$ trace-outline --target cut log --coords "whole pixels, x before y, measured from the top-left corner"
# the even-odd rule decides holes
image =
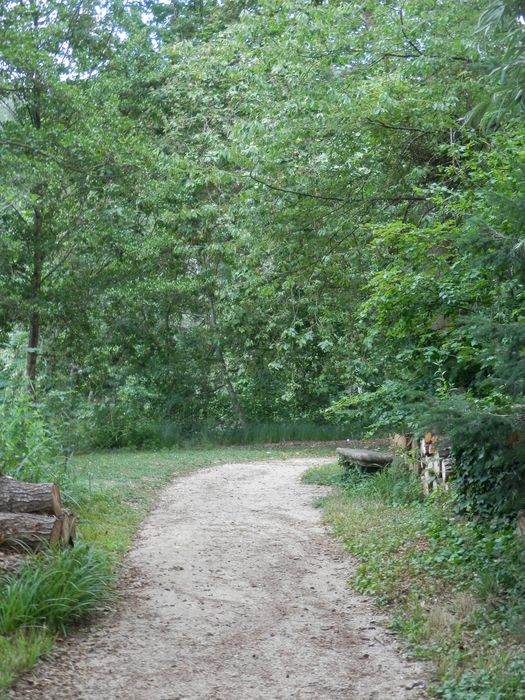
[[[411,434],[403,434],[395,433],[392,438],[392,445],[394,450],[402,452],[408,452],[410,448],[412,438]]]
[[[435,486],[436,477],[432,471],[428,469],[424,469],[421,477],[423,485],[423,490],[424,494],[428,496]]]
[[[421,441],[421,456],[423,457],[433,455],[437,452],[437,443],[438,437],[430,433],[426,433],[424,438]]]
[[[441,478],[441,462],[439,457],[433,456],[428,456],[424,461],[425,466],[425,470],[431,474],[436,478]]]
[[[0,546],[13,549],[21,549],[30,548],[35,550],[50,545],[70,545],[74,543],[75,523],[75,518],[70,512],[66,511],[59,516],[42,515],[25,513],[0,513]]]
[[[11,477],[0,477],[0,512],[27,513],[42,513],[53,514],[57,516],[62,515],[62,510],[59,485],[48,483],[29,483],[18,481]]]
[[[73,513],[67,510],[63,510],[65,511],[57,518],[62,522],[61,533],[60,539],[63,545],[73,546],[75,540],[76,530],[76,519]]]
[[[341,462],[346,465],[355,465],[365,469],[376,470],[388,465],[393,461],[393,454],[361,449],[341,448],[337,448],[336,451]]]
[[[46,544],[53,545],[60,541],[63,524],[61,520],[55,516],[20,513],[0,513],[0,545],[14,549],[28,547],[36,550]]]

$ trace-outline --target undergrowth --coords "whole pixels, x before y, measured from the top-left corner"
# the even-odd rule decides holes
[[[74,547],[62,551],[50,549],[29,556],[15,573],[6,574],[0,578],[0,696],[11,684],[17,672],[32,667],[40,656],[51,649],[56,634],[64,634],[70,626],[88,616],[98,605],[111,596],[114,573],[110,557],[100,548],[82,541]]]
[[[259,422],[242,425],[223,425],[218,422],[192,426],[191,429],[170,419],[156,419],[139,416],[132,422],[127,418],[121,422],[106,420],[104,415],[96,425],[91,435],[91,444],[96,448],[120,448],[125,447],[145,449],[161,449],[179,447],[192,448],[206,446],[259,445],[271,443],[344,440],[349,437],[349,427],[345,425],[302,421]]]
[[[81,542],[77,546],[58,552],[50,550],[31,557],[23,563],[18,571],[5,577],[0,586],[0,634],[10,634],[21,628],[29,629],[44,626],[53,631],[64,633],[71,623],[81,619],[91,612],[95,606],[110,595],[112,579],[112,568],[110,559],[104,551],[85,542]]]
[[[369,477],[354,471],[344,472],[338,464],[309,471],[305,476],[306,482],[337,485],[335,493],[323,499],[326,520],[332,527],[335,534],[358,559],[358,565],[351,584],[360,592],[375,595],[378,602],[391,610],[394,629],[408,642],[410,653],[433,662],[436,680],[429,691],[431,696],[445,700],[523,700],[525,696],[525,542],[504,521],[488,522],[463,520],[454,516],[454,495],[441,491],[422,501],[418,480],[412,473],[395,466]]]

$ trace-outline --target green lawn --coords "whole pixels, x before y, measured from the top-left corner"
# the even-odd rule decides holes
[[[80,542],[94,545],[93,553],[101,549],[114,560],[113,571],[118,571],[118,562],[130,545],[132,537],[139,524],[153,505],[158,491],[173,478],[207,466],[229,462],[242,462],[269,459],[282,459],[301,456],[317,456],[334,454],[334,447],[312,447],[234,447],[179,449],[153,452],[111,451],[92,453],[74,457],[62,479],[63,502],[77,514],[77,537]],[[38,579],[27,568],[37,570],[42,564],[39,558],[29,561],[24,576],[15,581],[0,583],[0,629],[9,630],[0,635],[0,697],[12,684],[17,673],[31,668],[40,656],[52,648],[57,629],[51,627],[51,621],[42,620],[42,613],[30,626],[26,623],[13,630],[12,621],[15,614],[30,619],[32,612],[23,609],[31,605]],[[59,567],[70,569],[70,564],[56,555],[43,564],[51,574],[55,574]],[[85,561],[80,561],[71,575],[76,594]],[[42,610],[42,598],[47,592],[40,587],[38,610]]]

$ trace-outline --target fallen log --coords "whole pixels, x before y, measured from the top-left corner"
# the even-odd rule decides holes
[[[53,514],[57,516],[61,515],[63,511],[61,503],[60,490],[58,485],[49,483],[28,483],[19,481],[10,477],[0,477],[0,512],[25,513],[40,513]]]
[[[36,550],[49,545],[70,545],[74,544],[75,528],[75,516],[65,510],[60,516],[56,516],[27,513],[0,513],[0,546],[12,549],[23,549],[28,548]]]
[[[341,462],[346,466],[355,465],[365,469],[376,470],[391,464],[394,456],[390,453],[386,453],[363,449],[337,448],[336,451]]]

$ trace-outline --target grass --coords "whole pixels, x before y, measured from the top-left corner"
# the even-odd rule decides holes
[[[133,447],[161,449],[180,447],[190,449],[204,445],[213,446],[258,445],[271,443],[346,440],[351,432],[351,426],[338,424],[319,423],[303,421],[248,423],[242,426],[226,426],[212,423],[200,426],[192,432],[188,428],[173,420],[142,419],[132,424],[115,425],[110,421],[98,427],[94,433],[97,447]]]
[[[335,463],[336,464],[328,464],[307,470],[303,476],[303,483],[312,484],[327,486],[340,485],[344,485],[344,474],[339,464]]]
[[[411,474],[396,467],[366,478],[351,472],[345,475],[338,465],[311,470],[306,476],[308,482],[339,485],[334,494],[323,499],[324,516],[336,535],[357,558],[358,563],[352,584],[358,591],[376,596],[378,604],[387,607],[391,613],[393,627],[407,643],[411,653],[432,662],[435,669],[435,681],[429,692],[431,696],[445,700],[524,700],[525,693],[525,542],[503,523],[486,524],[459,520],[453,517],[451,493],[441,492],[422,503],[416,481]]]
[[[26,560],[17,572],[6,577],[3,583],[0,604],[0,633],[7,635],[20,629],[41,626],[63,633],[71,623],[84,617],[91,612],[94,606],[110,595],[111,563],[109,557],[100,549],[95,548],[86,542],[81,542],[76,547],[56,552],[52,550],[43,552]]]
[[[16,672],[34,667],[39,657],[50,652],[53,644],[53,638],[45,628],[35,630],[20,630],[8,636],[0,635],[0,697],[5,697],[4,693],[12,683]]]
[[[16,575],[0,577],[0,698],[11,685],[19,672],[32,668],[40,656],[49,652],[57,634],[63,634],[74,623],[88,616],[109,594],[115,571],[111,563],[117,561],[130,546],[134,532],[152,505],[159,490],[175,476],[187,474],[197,469],[225,462],[242,462],[255,460],[333,454],[333,447],[291,447],[203,448],[142,452],[122,450],[93,453],[75,457],[61,474],[63,501],[77,513],[78,544],[71,550],[60,552],[46,552],[29,558]],[[42,473],[42,481],[50,477]]]
[[[211,429],[203,434],[202,438],[216,444],[227,445],[254,445],[266,443],[278,443],[288,441],[310,441],[343,440],[349,437],[349,426],[341,425],[319,424],[308,422],[283,422],[277,423],[261,422],[254,424],[250,424],[224,430]]]

